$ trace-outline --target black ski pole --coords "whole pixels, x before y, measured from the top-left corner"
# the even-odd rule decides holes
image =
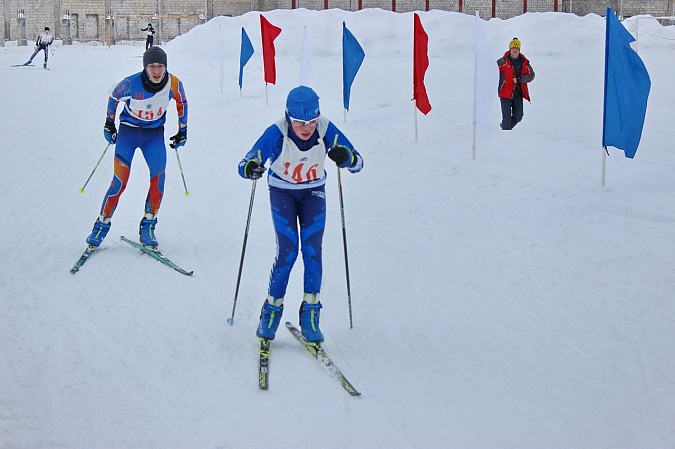
[[[253,179],[252,185],[250,201],[242,248],[238,273],[233,304],[232,312],[231,317],[226,320],[231,327],[233,324],[233,320],[237,303],[239,289],[245,253],[246,246],[249,230],[256,187],[257,179]],[[261,160],[260,151],[257,159]]]
[[[344,206],[342,185],[341,172],[340,167],[336,164],[337,171],[339,199],[340,205],[343,245],[345,262],[346,284],[347,288],[350,329],[353,328],[352,316],[351,293],[349,271],[348,257],[346,233],[346,229],[344,211]],[[333,144],[333,149],[337,144],[338,136],[336,134]]]
[[[346,232],[346,228],[344,210],[343,192],[342,188],[341,169],[337,166],[339,196],[340,204],[343,244],[345,263],[346,281],[348,300],[348,304],[350,329],[353,328],[352,315],[351,293],[350,282],[349,269],[348,256]]]

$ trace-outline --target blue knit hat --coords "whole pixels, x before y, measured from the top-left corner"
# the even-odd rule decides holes
[[[319,98],[315,91],[308,87],[304,86],[300,86],[291,90],[288,95],[286,103],[286,111],[291,118],[302,120],[312,120],[316,118],[320,115],[319,104]]]

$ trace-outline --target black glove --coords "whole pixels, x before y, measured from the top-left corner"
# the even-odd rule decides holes
[[[185,145],[187,138],[187,130],[183,129],[169,139],[173,142],[171,144],[170,142],[170,147],[174,149],[178,148],[184,145]]]
[[[328,153],[328,157],[334,161],[339,167],[343,167],[351,166],[355,163],[355,159],[352,151],[346,147],[338,145],[335,145]]]
[[[107,118],[104,127],[104,136],[106,140],[109,144],[116,144],[117,132],[116,127],[114,121]]]
[[[254,180],[261,178],[265,171],[265,166],[260,164],[254,159],[250,159],[247,163],[244,168],[244,173],[249,179]]]

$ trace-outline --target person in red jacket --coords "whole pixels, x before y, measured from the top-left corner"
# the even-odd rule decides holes
[[[503,130],[511,130],[516,124],[522,120],[523,114],[523,99],[530,101],[528,85],[534,79],[535,74],[529,60],[520,52],[521,43],[515,36],[509,44],[509,50],[497,61],[500,77],[499,76],[498,95],[500,98],[502,114],[502,121],[500,125]]]

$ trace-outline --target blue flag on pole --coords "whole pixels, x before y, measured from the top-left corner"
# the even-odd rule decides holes
[[[241,44],[240,61],[239,80],[239,84],[240,90],[242,89],[243,71],[244,67],[250,59],[254,53],[254,50],[251,42],[244,28],[242,26],[242,37]]]
[[[350,94],[352,84],[359,69],[365,57],[365,53],[358,41],[347,28],[345,22],[343,22],[343,36],[342,40],[343,52],[343,104],[345,109],[349,111]]]
[[[602,147],[612,146],[624,150],[626,157],[633,158],[637,150],[640,140],[646,113],[648,97],[651,85],[649,74],[643,62],[637,53],[629,45],[635,40],[619,21],[611,8],[607,7],[606,17],[605,85]]]

